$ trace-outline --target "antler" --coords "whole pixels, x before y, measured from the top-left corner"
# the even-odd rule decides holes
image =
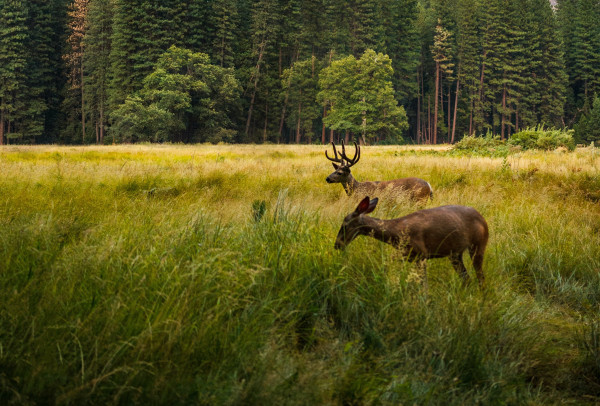
[[[351,167],[359,161],[360,157],[360,147],[354,141],[354,145],[356,150],[354,157],[352,159],[348,158],[345,152],[345,145],[342,139],[342,151],[340,152],[340,156],[338,159],[338,152],[336,148],[334,143],[332,141],[333,150],[336,158],[329,157],[326,150],[325,153],[326,157],[331,161],[339,163],[347,167]]]
[[[325,151],[325,154],[327,158],[331,161],[339,163],[343,165],[344,165],[343,158],[338,158],[338,154],[334,143],[332,141],[331,144],[332,144],[335,156],[335,158],[332,158],[328,156],[327,151]]]
[[[345,146],[343,140],[342,143],[342,150],[341,155],[342,159],[347,161],[346,167],[350,167],[354,165],[359,161],[360,157],[360,145],[359,147],[355,141],[354,143],[355,149],[355,153],[353,158],[352,159],[348,158],[345,152]]]

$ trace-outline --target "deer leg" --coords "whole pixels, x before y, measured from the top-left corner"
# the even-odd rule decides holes
[[[463,280],[463,284],[467,284],[468,283],[470,279],[466,268],[462,259],[462,253],[458,254],[457,253],[453,253],[450,257],[451,262],[453,266],[457,272],[462,278]]]
[[[484,249],[479,249],[475,247],[469,247],[469,253],[471,257],[474,269],[475,269],[478,280],[480,287],[484,287],[485,278],[483,273],[483,269]]]

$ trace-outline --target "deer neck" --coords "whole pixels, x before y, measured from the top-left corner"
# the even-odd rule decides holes
[[[400,242],[401,236],[398,230],[398,224],[393,220],[383,220],[362,215],[361,228],[360,234],[371,236],[381,241],[392,245],[396,245]]]
[[[360,184],[352,175],[353,174],[349,174],[346,181],[342,183],[342,185],[344,189],[348,196],[351,196],[358,188]]]

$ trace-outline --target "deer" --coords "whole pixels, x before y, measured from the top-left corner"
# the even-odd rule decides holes
[[[331,142],[335,156],[332,159],[325,150],[326,158],[331,161],[335,171],[326,178],[326,183],[341,183],[347,195],[352,196],[353,194],[366,195],[376,195],[382,192],[400,193],[408,196],[411,200],[423,202],[429,199],[433,200],[433,190],[430,184],[426,181],[422,179],[414,177],[403,178],[386,181],[369,181],[359,182],[352,176],[350,168],[356,164],[360,158],[360,147],[354,141],[355,151],[354,157],[351,160],[346,154],[344,142],[342,140],[342,148],[338,155],[335,143]]]
[[[345,217],[336,238],[335,249],[343,249],[359,235],[374,237],[399,249],[401,255],[411,261],[418,261],[420,267],[424,269],[424,283],[427,288],[426,259],[449,257],[454,268],[466,285],[470,279],[462,258],[464,251],[468,250],[481,288],[484,284],[483,263],[485,251],[489,236],[488,226],[483,216],[475,208],[458,205],[450,205],[420,210],[399,218],[384,220],[366,216],[375,210],[379,198],[371,199],[367,196],[358,205],[356,209]]]

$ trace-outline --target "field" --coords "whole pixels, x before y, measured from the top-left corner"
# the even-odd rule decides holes
[[[347,198],[340,185],[324,182],[332,167],[323,154],[325,146],[137,146],[103,147],[5,147],[0,150],[0,404],[293,404],[441,404],[598,404],[600,394],[600,150],[584,147],[572,152],[521,152],[502,159],[454,155],[448,148],[364,147],[360,162],[352,170],[357,180],[381,180],[414,175],[428,180],[436,191],[427,207],[459,203],[477,208],[489,222],[490,240],[484,264],[486,287],[482,290],[474,283],[463,287],[447,258],[428,261],[429,290],[425,290],[417,267],[401,259],[393,248],[368,237],[359,237],[343,252],[332,248],[343,217],[355,208],[358,198]],[[382,201],[372,216],[391,219],[420,208],[407,201]]]

